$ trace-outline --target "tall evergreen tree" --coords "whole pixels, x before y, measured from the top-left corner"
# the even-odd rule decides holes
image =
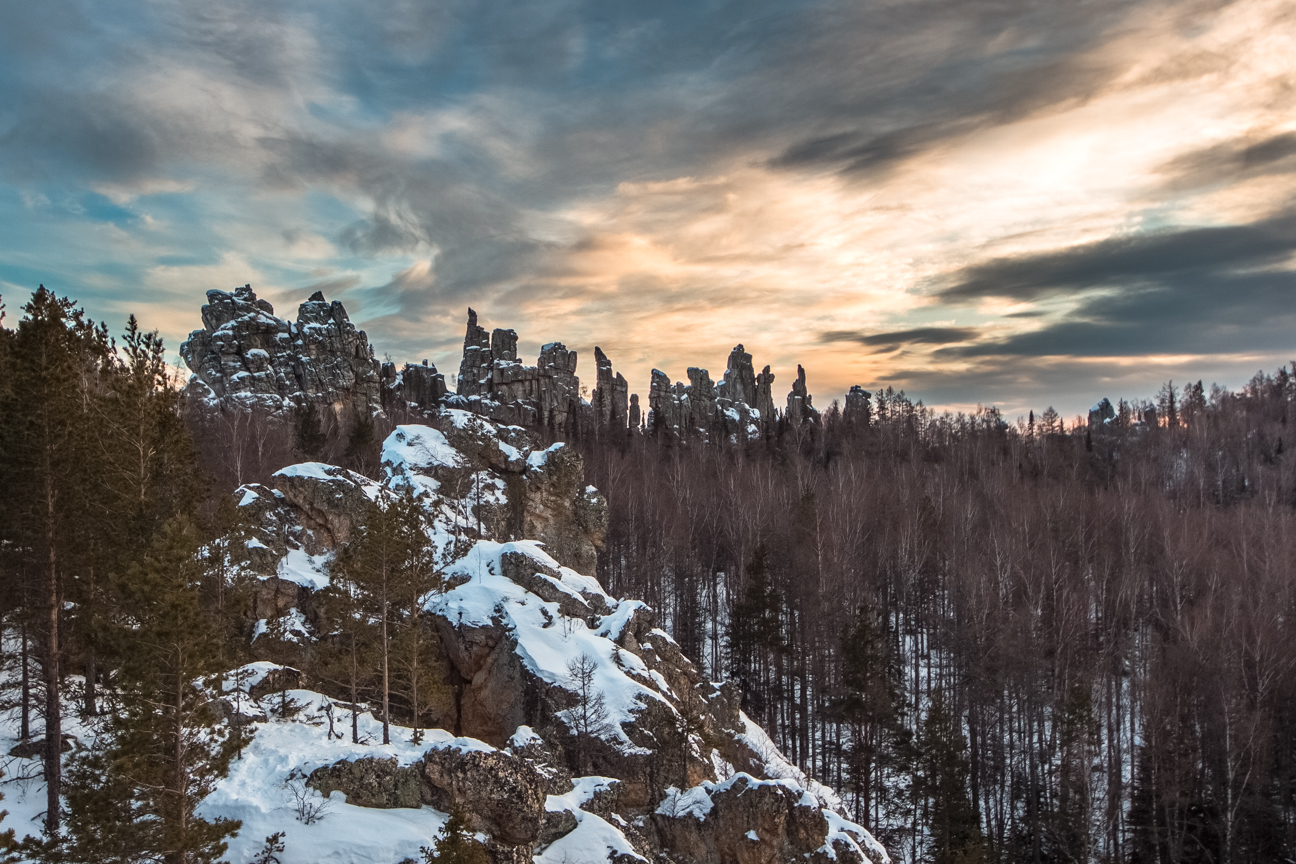
[[[779,594],[770,577],[767,551],[763,545],[757,548],[747,568],[747,584],[743,594],[731,611],[726,641],[726,649],[729,673],[739,685],[749,712],[758,717],[765,716],[773,660],[785,647],[781,628]]]
[[[151,548],[120,583],[121,598],[130,619],[114,629],[118,708],[107,725],[109,746],[89,751],[78,759],[70,775],[68,837],[59,853],[71,860],[181,864],[208,864],[219,860],[240,824],[236,821],[203,819],[195,810],[227,770],[241,743],[219,719],[212,682],[220,671],[219,628],[200,603],[203,561],[199,534],[190,518],[178,517],[168,523]]]
[[[907,740],[903,722],[903,701],[899,671],[892,662],[885,630],[874,609],[862,604],[840,645],[841,685],[831,707],[849,730],[849,739],[843,753],[851,790],[854,796],[856,820],[875,832],[883,809],[882,800],[890,791],[883,782],[883,770],[898,768],[904,761]]]
[[[935,691],[919,735],[920,770],[917,787],[930,804],[929,826],[931,846],[929,860],[935,864],[980,864],[989,860],[980,825],[968,794],[969,769],[966,740],[956,718],[947,710],[943,693]]]
[[[383,721],[383,744],[390,744],[390,720],[393,656],[401,615],[408,597],[423,596],[435,587],[438,576],[432,557],[427,528],[427,516],[422,499],[408,486],[397,490],[384,489],[377,502],[370,503],[360,529],[339,556],[335,569],[338,576],[354,586],[359,610],[374,623],[376,649],[378,658]]]
[[[71,300],[56,297],[42,286],[33,295],[10,342],[10,384],[0,411],[4,428],[4,482],[12,506],[3,526],[4,540],[18,550],[32,574],[35,589],[26,599],[32,608],[31,620],[38,635],[44,688],[45,750],[44,768],[47,790],[46,832],[53,837],[60,829],[63,660],[67,645],[63,619],[66,590],[87,564],[90,494],[94,470],[91,447],[93,427],[87,407],[111,347],[105,330],[89,321]]]

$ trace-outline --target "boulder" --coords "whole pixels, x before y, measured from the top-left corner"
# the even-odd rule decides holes
[[[425,803],[430,803],[430,794],[424,787],[421,772],[417,766],[400,766],[395,758],[369,758],[345,761],[316,769],[307,777],[307,785],[317,790],[327,799],[335,790],[346,794],[347,803],[368,808],[419,808]]]
[[[545,780],[528,760],[508,751],[481,747],[461,746],[457,743],[448,746],[432,748],[425,755],[419,769],[433,805],[446,812],[457,808],[468,816],[474,829],[485,833],[499,843],[527,847],[539,840],[545,817]]]
[[[349,541],[355,529],[362,521],[371,501],[365,489],[373,484],[364,476],[340,467],[319,463],[303,463],[286,467],[273,475],[274,487],[297,513],[303,526],[310,530],[324,549],[337,549]]]
[[[208,397],[222,406],[283,412],[305,404],[328,405],[338,418],[370,415],[381,410],[381,369],[363,331],[356,330],[340,302],[328,303],[319,291],[299,306],[296,324],[276,317],[272,306],[246,285],[229,292],[207,291],[207,303],[201,311],[205,329],[192,332],[179,351],[194,376],[188,391],[199,398]]]

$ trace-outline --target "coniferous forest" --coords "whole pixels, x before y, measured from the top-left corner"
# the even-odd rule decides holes
[[[1296,399],[1296,366],[1258,375],[1239,390],[1168,382],[1159,393],[1120,401],[1108,423],[1065,422],[1050,408],[1013,421],[988,408],[970,416],[937,413],[891,389],[876,394],[866,414],[827,409],[815,423],[770,423],[761,437],[736,443],[644,429],[614,434],[576,425],[567,437],[609,508],[596,576],[613,596],[643,599],[705,678],[736,684],[745,711],[799,769],[839,791],[850,818],[872,831],[896,861],[1244,864],[1296,857],[1296,482],[1287,423]],[[199,805],[249,742],[244,727],[222,722],[206,679],[251,661],[243,631],[257,589],[232,563],[229,545],[245,529],[230,493],[291,463],[319,457],[379,480],[378,445],[402,418],[390,412],[336,428],[307,413],[256,438],[194,436],[163,341],[132,317],[118,333],[43,287],[0,322],[0,595],[3,617],[4,702],[40,759],[5,769],[44,777],[47,799],[41,839],[7,836],[14,860],[219,862],[238,821],[205,817]],[[341,577],[317,604],[338,626],[319,650],[285,660],[339,699],[338,737],[356,739],[358,705],[420,732],[440,700],[437,640],[418,626],[421,597],[443,589],[443,575],[419,547],[420,509],[398,495],[372,511],[334,567]],[[425,860],[485,860],[456,824]],[[98,743],[64,755],[64,720],[101,717]],[[604,710],[594,694],[579,705],[588,717]],[[271,835],[260,861],[279,861]],[[287,684],[280,683],[283,713],[291,713]]]

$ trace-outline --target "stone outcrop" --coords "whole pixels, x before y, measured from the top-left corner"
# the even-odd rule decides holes
[[[187,389],[191,397],[222,406],[278,412],[309,404],[329,406],[339,418],[363,413],[368,416],[382,409],[380,369],[364,332],[356,329],[339,301],[328,303],[319,291],[299,306],[296,323],[275,317],[272,305],[257,297],[249,285],[230,292],[207,291],[208,302],[202,309],[204,329],[193,332],[180,348],[181,355],[194,374]]]
[[[1117,417],[1116,411],[1109,399],[1103,398],[1100,402],[1093,406],[1088,413],[1088,428],[1093,431],[1105,430]]]
[[[437,490],[432,530],[456,558],[445,565],[446,589],[428,598],[422,621],[437,659],[423,669],[446,693],[423,706],[428,748],[417,758],[352,754],[310,772],[308,784],[323,794],[344,792],[349,803],[364,807],[457,809],[481,835],[493,864],[523,862],[553,844],[560,856],[570,834],[584,831],[615,839],[605,857],[627,864],[640,858],[682,864],[807,860],[884,863],[886,854],[865,853],[872,838],[833,812],[837,797],[790,765],[743,712],[735,686],[706,680],[642,602],[613,598],[589,575],[607,512],[597,492],[585,484],[579,455],[565,443],[535,450],[526,431],[449,408],[440,416],[441,427],[400,425],[383,445],[389,484]],[[300,605],[275,613],[289,619],[310,608],[312,590],[328,581],[327,563],[363,519],[375,482],[324,464],[308,463],[280,471],[272,488],[248,486],[238,491],[246,514],[267,525],[248,546],[275,568],[261,586],[292,584]],[[285,666],[262,664],[244,699],[222,698],[228,723],[240,725],[268,722],[283,688],[297,690],[306,684]],[[588,706],[571,669],[582,657],[595,664],[605,712],[594,726],[580,725]],[[490,518],[486,508],[520,513],[519,523]],[[315,621],[314,633],[329,633],[327,622]],[[704,387],[706,379],[695,373],[693,387]],[[331,697],[346,700],[345,686]]]
[[[880,858],[875,840],[864,831],[833,830],[821,804],[791,784],[757,780],[743,773],[721,784],[703,784],[685,793],[674,789],[651,816],[663,846],[671,851],[673,860],[733,862],[737,864],[764,864],[768,862],[802,861],[859,864],[869,860],[867,850]]]
[[[470,308],[456,392],[444,400],[447,405],[481,415],[498,422],[531,428],[546,427],[561,435],[573,433],[584,408],[580,395],[580,383],[576,375],[577,353],[556,342],[543,346],[536,365],[527,367],[517,357],[517,335],[516,331],[496,328],[488,337],[485,328],[478,325],[476,312]]]
[[[751,364],[751,356],[738,344],[730,355],[724,379],[718,385],[711,380],[708,370],[696,367],[688,368],[689,384],[671,383],[669,377],[659,370],[653,369],[649,395],[650,407],[649,424],[651,429],[658,432],[665,431],[681,437],[697,436],[705,440],[716,439],[737,441],[757,437],[765,423],[773,422],[773,410],[762,413],[752,404],[760,395],[757,377]]]
[[[859,385],[852,385],[846,396],[843,417],[849,423],[867,426],[871,419],[871,393]]]
[[[772,420],[775,411],[772,393],[772,386],[775,376],[771,371],[771,367],[766,365],[756,379],[756,400],[753,406],[760,412],[761,417],[767,420]]]
[[[718,386],[719,395],[733,403],[741,403],[756,408],[756,378],[752,361],[752,355],[746,352],[743,345],[739,344],[731,351],[727,363],[727,368],[722,381]]]
[[[805,372],[802,366],[798,365],[797,370],[797,378],[787,398],[787,419],[794,426],[807,422],[817,422],[819,418],[818,411],[811,405],[811,396],[808,391]]]
[[[447,391],[444,375],[438,371],[435,365],[424,359],[421,365],[405,364],[399,371],[394,363],[382,363],[383,407],[385,412],[399,414],[402,410],[424,415],[435,413],[446,397]]]
[[[447,812],[457,807],[469,814],[475,830],[483,831],[499,842],[510,845],[530,845],[537,840],[545,818],[546,780],[531,762],[509,751],[474,746],[449,746],[429,749],[420,766],[420,772],[430,791],[431,804]]]
[[[622,431],[626,428],[628,404],[628,385],[621,373],[614,373],[610,361],[600,348],[595,346],[595,354],[597,385],[592,396],[592,407],[597,427],[615,431]]]
[[[363,807],[386,809],[401,808],[417,808],[432,803],[431,791],[425,785],[418,766],[401,766],[396,758],[382,758],[371,757],[348,761],[343,761],[316,769],[307,777],[307,784],[327,798],[337,790],[346,795],[347,803]]]

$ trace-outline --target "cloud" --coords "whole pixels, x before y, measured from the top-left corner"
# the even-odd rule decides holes
[[[855,342],[867,346],[884,346],[890,350],[905,344],[942,345],[972,341],[978,335],[977,328],[961,327],[923,327],[899,331],[866,334],[858,331],[844,330],[825,331],[820,337],[820,342]]]
[[[9,229],[0,245],[0,278],[18,284],[54,271],[70,289],[117,309],[140,298],[183,333],[206,289],[250,282],[288,303],[311,281],[341,292],[380,350],[454,363],[466,304],[532,340],[603,346],[637,383],[652,366],[721,368],[729,347],[742,341],[785,376],[804,360],[817,387],[832,389],[902,374],[954,402],[942,375],[991,401],[1031,388],[1033,369],[1015,358],[1058,351],[1131,357],[1177,346],[1224,353],[1246,342],[1246,316],[1261,316],[1255,343],[1277,347],[1285,318],[1261,311],[1289,286],[1281,268],[1291,253],[1292,217],[1266,214],[1296,193],[1290,116],[1294,43],[1281,1],[1243,0],[1227,4],[1110,0],[1045,7],[1027,0],[881,2],[744,0],[601,4],[585,0],[250,2],[200,6],[178,2],[67,4],[52,0],[47,18],[15,3],[0,9],[0,218]],[[93,188],[138,218],[96,223],[84,202]],[[1083,391],[1087,372],[1058,373],[1049,384]],[[888,332],[844,329],[859,321],[888,321]]]
[[[1236,270],[1269,267],[1287,260],[1296,250],[1296,213],[1286,212],[1250,224],[1164,230],[1145,234],[1133,234],[1056,250],[996,259],[972,265],[953,274],[950,284],[938,290],[936,297],[947,303],[966,303],[988,298],[1006,298],[1019,301],[1104,288],[1138,290],[1147,283],[1164,284],[1169,280],[1184,280],[1194,285]]]
[[[1181,190],[1240,180],[1247,177],[1296,173],[1296,132],[1288,131],[1274,134],[1249,135],[1233,140],[1192,151],[1174,158],[1159,168],[1158,173],[1166,177],[1166,184],[1169,189]]]

